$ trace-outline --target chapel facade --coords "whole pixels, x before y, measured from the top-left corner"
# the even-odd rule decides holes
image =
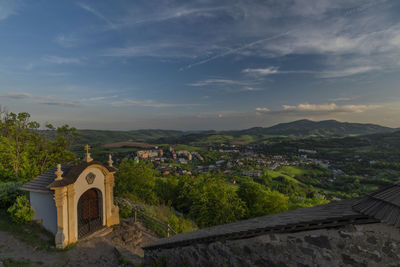
[[[103,165],[101,162],[95,161],[91,158],[89,151],[89,146],[86,146],[86,155],[82,162],[77,165],[64,165],[59,164],[55,167],[33,179],[21,187],[21,189],[29,192],[30,201],[31,205],[35,212],[35,220],[40,221],[43,227],[55,235],[55,243],[57,248],[64,248],[68,245],[105,227],[108,227],[119,223],[119,211],[118,207],[114,205],[113,195],[114,181],[114,175],[117,170],[112,164],[111,154],[109,157],[108,165]]]

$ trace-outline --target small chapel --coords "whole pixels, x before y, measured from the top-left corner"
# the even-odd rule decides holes
[[[101,162],[95,161],[91,158],[89,151],[90,147],[85,145],[86,154],[83,160],[77,165],[60,164],[22,185],[21,189],[29,192],[30,203],[35,213],[35,220],[39,221],[43,227],[55,235],[55,244],[57,248],[64,248],[68,245],[105,227],[108,227],[119,223],[119,211],[118,207],[114,205],[113,195],[114,181],[114,175],[117,170],[113,165],[111,155],[109,156],[108,165],[103,165]]]

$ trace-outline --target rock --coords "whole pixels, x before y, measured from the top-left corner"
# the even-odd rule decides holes
[[[317,247],[331,249],[331,246],[328,237],[323,235],[319,236],[314,235],[312,236],[305,236],[304,239],[307,243],[317,246]]]
[[[345,254],[342,254],[342,257],[343,263],[348,264],[354,267],[367,267],[367,264],[358,262],[350,256]]]
[[[367,242],[374,245],[377,244],[377,238],[373,236],[371,236],[367,238]]]

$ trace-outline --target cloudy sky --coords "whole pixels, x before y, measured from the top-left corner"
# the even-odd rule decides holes
[[[102,1],[0,0],[0,105],[12,112],[30,112],[34,120],[60,125],[66,123],[80,128],[103,129],[130,129],[155,128],[192,130],[207,129],[239,129],[257,126],[264,126],[306,118],[315,120],[330,119],[357,122],[369,122],[400,128],[400,0],[257,0],[139,1]]]

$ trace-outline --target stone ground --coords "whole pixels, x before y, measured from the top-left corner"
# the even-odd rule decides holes
[[[122,221],[120,225],[116,226],[112,232],[104,236],[92,235],[94,236],[79,241],[77,246],[67,251],[53,252],[39,250],[31,245],[20,241],[8,233],[0,231],[0,258],[4,259],[9,258],[20,261],[27,260],[40,263],[40,266],[94,266],[98,267],[107,266],[119,266],[118,262],[121,257],[128,260],[132,263],[141,263],[143,260],[143,250],[140,248],[158,239],[155,235],[148,230],[140,223],[134,223],[130,221]]]

